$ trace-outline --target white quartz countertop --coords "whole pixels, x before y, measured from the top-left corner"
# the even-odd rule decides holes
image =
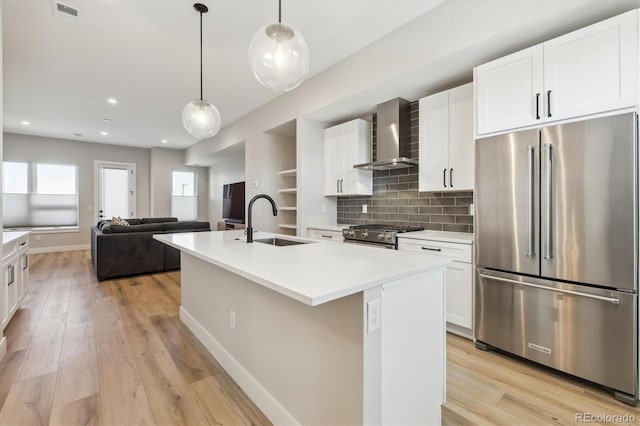
[[[474,240],[474,234],[468,233],[424,230],[426,231],[419,231],[403,233],[398,235],[398,238],[414,239],[423,240],[428,240],[446,242],[466,244],[472,244]]]
[[[351,225],[345,224],[334,224],[332,225],[318,225],[310,226],[306,229],[318,230],[335,231],[341,231],[344,229],[349,227]]]
[[[30,234],[30,231],[3,231],[2,235],[3,237],[3,244],[6,244],[14,241],[26,235]]]
[[[243,231],[221,231],[188,233],[156,234],[153,238],[219,267],[226,269],[277,292],[309,305],[314,306],[420,273],[446,266],[451,260],[440,255],[389,250],[373,247],[322,241],[277,235],[281,238],[307,241],[311,243],[281,247],[255,242],[258,238],[272,238],[276,234],[260,232],[254,234],[254,243],[247,245]]]

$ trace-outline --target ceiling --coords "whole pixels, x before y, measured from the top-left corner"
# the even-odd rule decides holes
[[[55,17],[53,0],[2,0],[4,112],[4,131],[8,132],[140,147],[159,146],[184,149],[198,142],[182,128],[181,113],[186,103],[199,97],[198,15],[188,0],[61,0],[78,10],[79,19],[73,22]],[[204,45],[204,98],[215,104],[221,113],[223,127],[280,95],[261,86],[254,78],[248,65],[247,52],[250,41],[257,29],[277,19],[277,0],[204,0],[210,11],[203,17]],[[311,58],[310,76],[317,74],[440,4],[443,0],[283,0],[282,20],[300,31],[309,46]],[[106,101],[113,97],[119,102],[114,105]]]

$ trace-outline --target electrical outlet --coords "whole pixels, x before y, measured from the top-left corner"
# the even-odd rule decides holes
[[[259,185],[257,180],[253,181],[253,188],[258,188]]]
[[[322,214],[326,214],[327,212],[326,205],[324,204],[322,204],[321,208],[321,212]]]
[[[368,209],[368,208],[367,204],[363,204],[362,207],[362,213],[367,213]]]
[[[42,237],[40,234],[36,234],[35,236],[35,240],[38,241],[39,241],[43,238]]]
[[[93,206],[91,205],[88,206],[88,211],[91,211],[89,212],[93,211]]]
[[[367,303],[367,333],[369,334],[379,329],[380,329],[381,315],[381,298],[377,298],[368,302]]]
[[[230,310],[230,314],[229,318],[230,322],[230,327],[232,330],[236,330],[236,314],[234,310]]]

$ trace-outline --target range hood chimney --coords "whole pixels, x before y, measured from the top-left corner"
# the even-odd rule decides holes
[[[418,160],[409,158],[410,154],[410,120],[409,101],[400,98],[396,98],[377,105],[377,126],[376,130],[377,152],[377,157],[374,162],[355,165],[354,168],[379,170],[386,170],[412,167],[418,165]]]

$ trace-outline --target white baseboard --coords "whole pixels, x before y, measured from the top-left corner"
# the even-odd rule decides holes
[[[249,397],[268,418],[275,425],[298,425],[300,424],[291,413],[290,413],[251,375],[216,339],[193,317],[181,305],[180,310],[180,319],[187,327],[223,367]]]
[[[0,341],[0,359],[1,361],[4,357],[6,353],[7,349],[6,341],[6,337],[3,336]],[[2,332],[0,330],[0,336]]]
[[[89,250],[90,248],[90,244],[81,244],[77,245],[56,246],[52,247],[39,247],[37,248],[33,247],[29,249],[29,254],[36,254],[58,252],[74,251]]]

